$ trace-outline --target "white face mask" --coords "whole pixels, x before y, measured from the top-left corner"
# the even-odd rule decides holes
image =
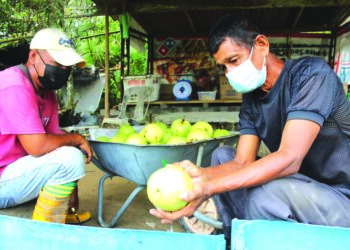
[[[250,92],[262,86],[266,79],[266,74],[265,56],[264,58],[262,70],[258,70],[254,65],[251,60],[251,56],[254,48],[252,48],[249,59],[248,59],[236,67],[226,74],[226,76],[230,84],[237,92],[241,93],[245,93]]]

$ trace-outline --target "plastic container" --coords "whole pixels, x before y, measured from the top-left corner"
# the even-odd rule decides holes
[[[198,92],[198,99],[201,100],[206,100],[208,101],[217,99],[216,98],[216,92],[218,91],[202,91]]]

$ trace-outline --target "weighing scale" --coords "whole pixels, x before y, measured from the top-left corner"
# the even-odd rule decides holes
[[[178,100],[189,100],[189,98],[192,92],[192,88],[190,82],[187,80],[180,80],[174,85],[173,89],[173,93],[177,101]]]

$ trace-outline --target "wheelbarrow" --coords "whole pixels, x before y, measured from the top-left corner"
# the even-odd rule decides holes
[[[98,133],[95,131],[89,140],[95,154],[92,160],[95,165],[105,173],[99,180],[98,193],[98,218],[99,224],[103,227],[114,227],[119,219],[140,191],[145,190],[149,176],[155,171],[163,167],[162,160],[169,163],[178,162],[184,160],[189,160],[195,163],[199,166],[206,167],[210,165],[211,155],[214,150],[221,145],[234,145],[238,138],[238,133],[232,133],[231,135],[214,139],[182,145],[135,145],[119,143],[95,141],[95,138]],[[129,195],[125,201],[118,210],[110,222],[105,222],[103,218],[103,210],[104,184],[107,178],[121,177],[138,184]],[[215,228],[222,229],[222,223],[201,213],[199,208],[194,214],[195,218]],[[107,129],[101,129],[104,135],[110,136],[115,134],[115,130]]]

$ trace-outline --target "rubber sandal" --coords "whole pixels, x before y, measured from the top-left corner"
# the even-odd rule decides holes
[[[65,223],[68,224],[80,225],[90,220],[91,218],[91,213],[87,211],[83,212],[76,212],[75,209],[71,209],[72,211],[67,214],[66,217]]]

